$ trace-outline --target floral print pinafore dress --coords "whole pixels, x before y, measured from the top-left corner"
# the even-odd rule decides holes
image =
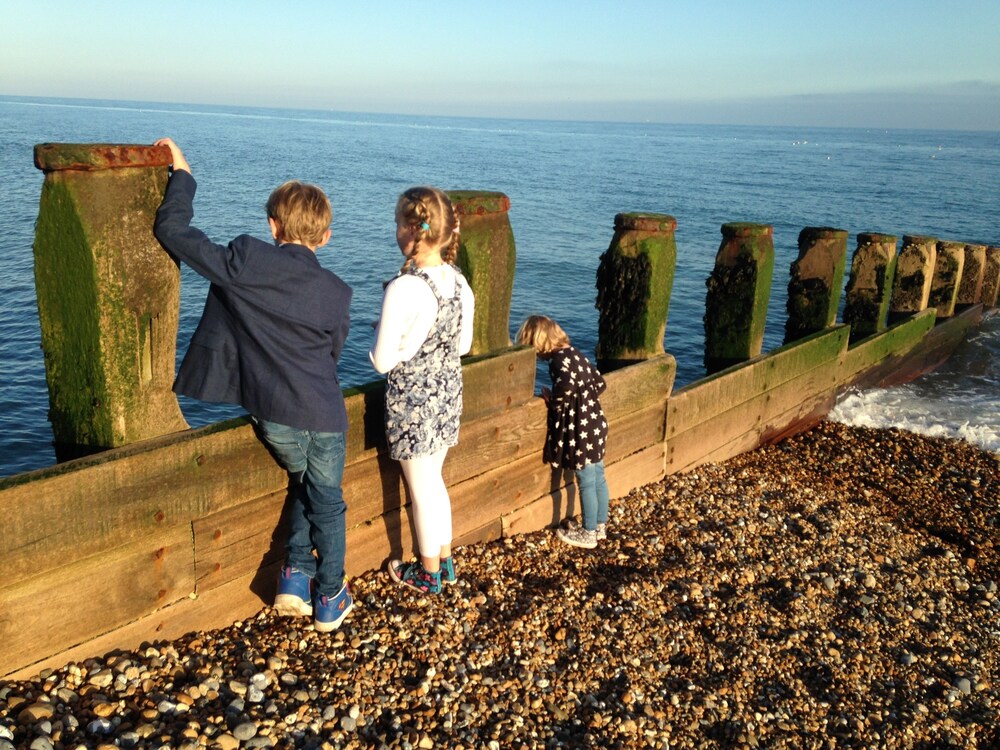
[[[466,283],[458,270],[453,297],[443,299],[428,275],[419,269],[406,271],[422,278],[430,287],[438,302],[438,312],[427,338],[412,358],[397,365],[386,374],[385,426],[391,459],[404,460],[432,454],[444,448],[457,445],[463,392],[459,344],[462,310],[459,285]]]

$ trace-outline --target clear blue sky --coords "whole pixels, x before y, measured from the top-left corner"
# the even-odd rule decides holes
[[[0,36],[0,95],[69,97],[315,108],[348,111],[507,117],[758,124],[938,127],[1000,130],[1000,0],[645,0],[485,0],[478,2],[368,0],[276,1],[169,0],[159,3],[100,0],[4,0]]]

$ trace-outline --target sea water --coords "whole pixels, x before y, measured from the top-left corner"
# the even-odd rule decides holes
[[[1000,244],[1000,136],[991,132],[709,126],[481,119],[149,103],[0,97],[0,360],[4,384],[0,392],[0,476],[43,467],[54,462],[33,275],[32,242],[43,176],[32,164],[32,147],[42,142],[147,143],[171,135],[185,151],[198,182],[194,223],[220,244],[243,232],[268,237],[263,206],[272,187],[292,177],[320,184],[334,205],[333,240],[319,252],[320,261],[354,287],[351,331],[340,364],[341,383],[351,387],[378,378],[366,359],[384,282],[398,270],[401,260],[394,238],[393,210],[398,193],[411,185],[432,184],[445,188],[500,191],[508,195],[518,258],[511,310],[512,335],[526,315],[537,312],[557,318],[577,345],[592,356],[596,341],[595,276],[599,259],[610,243],[616,212],[657,212],[676,216],[678,258],[664,347],[678,362],[677,386],[703,377],[705,281],[713,268],[723,222],[746,221],[773,224],[776,261],[764,346],[766,352],[783,342],[788,268],[797,255],[797,235],[804,226],[833,226],[849,231],[849,253],[859,232],[910,233],[987,244]],[[940,434],[960,436],[993,451],[1000,431],[996,374],[1000,369],[997,321],[989,319],[956,354],[957,368],[946,367],[906,388],[851,395],[837,407],[835,418],[915,428],[921,418]],[[182,356],[201,312],[208,285],[183,267],[178,357]],[[240,408],[180,399],[188,423],[196,426],[243,413]]]
[[[879,389],[851,390],[843,394],[828,418],[855,426],[884,428],[895,427],[933,437],[959,438],[1000,455],[1000,315],[992,315],[983,322],[944,364],[937,369],[908,384]]]

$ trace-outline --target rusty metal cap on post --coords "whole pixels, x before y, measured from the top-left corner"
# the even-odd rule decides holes
[[[902,239],[904,246],[912,245],[919,246],[930,244],[935,246],[938,240],[935,237],[918,235],[910,235],[904,234]]]
[[[735,238],[768,237],[773,236],[773,226],[768,224],[762,224],[746,222],[730,222],[722,225],[721,232],[725,238]]]
[[[671,233],[675,231],[677,224],[676,219],[671,215],[652,213],[618,213],[614,219],[614,227],[615,231],[633,230],[638,231]]]
[[[35,166],[44,172],[65,171],[94,171],[123,168],[152,168],[169,166],[172,161],[170,150],[165,146],[159,146],[132,144],[84,144],[44,143],[35,145],[34,152]]]
[[[965,249],[966,243],[960,241],[938,240],[936,245],[939,249],[957,252]]]
[[[899,236],[874,232],[860,232],[857,236],[857,242],[859,246],[867,244],[896,244]]]
[[[484,215],[502,213],[507,213],[510,208],[510,198],[502,192],[455,190],[446,192],[454,206],[457,213],[461,216]]]
[[[800,231],[799,238],[800,243],[812,240],[827,239],[846,239],[848,234],[847,230],[828,227],[805,227]]]

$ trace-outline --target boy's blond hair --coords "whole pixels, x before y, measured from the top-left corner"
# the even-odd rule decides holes
[[[290,242],[314,248],[323,244],[332,219],[332,208],[329,200],[321,188],[315,185],[294,181],[289,181],[274,189],[266,204],[267,215],[278,225],[278,240],[282,242]]]
[[[516,339],[518,344],[531,346],[540,354],[548,354],[570,345],[570,339],[563,329],[554,320],[542,315],[531,315],[525,321],[518,332]]]

